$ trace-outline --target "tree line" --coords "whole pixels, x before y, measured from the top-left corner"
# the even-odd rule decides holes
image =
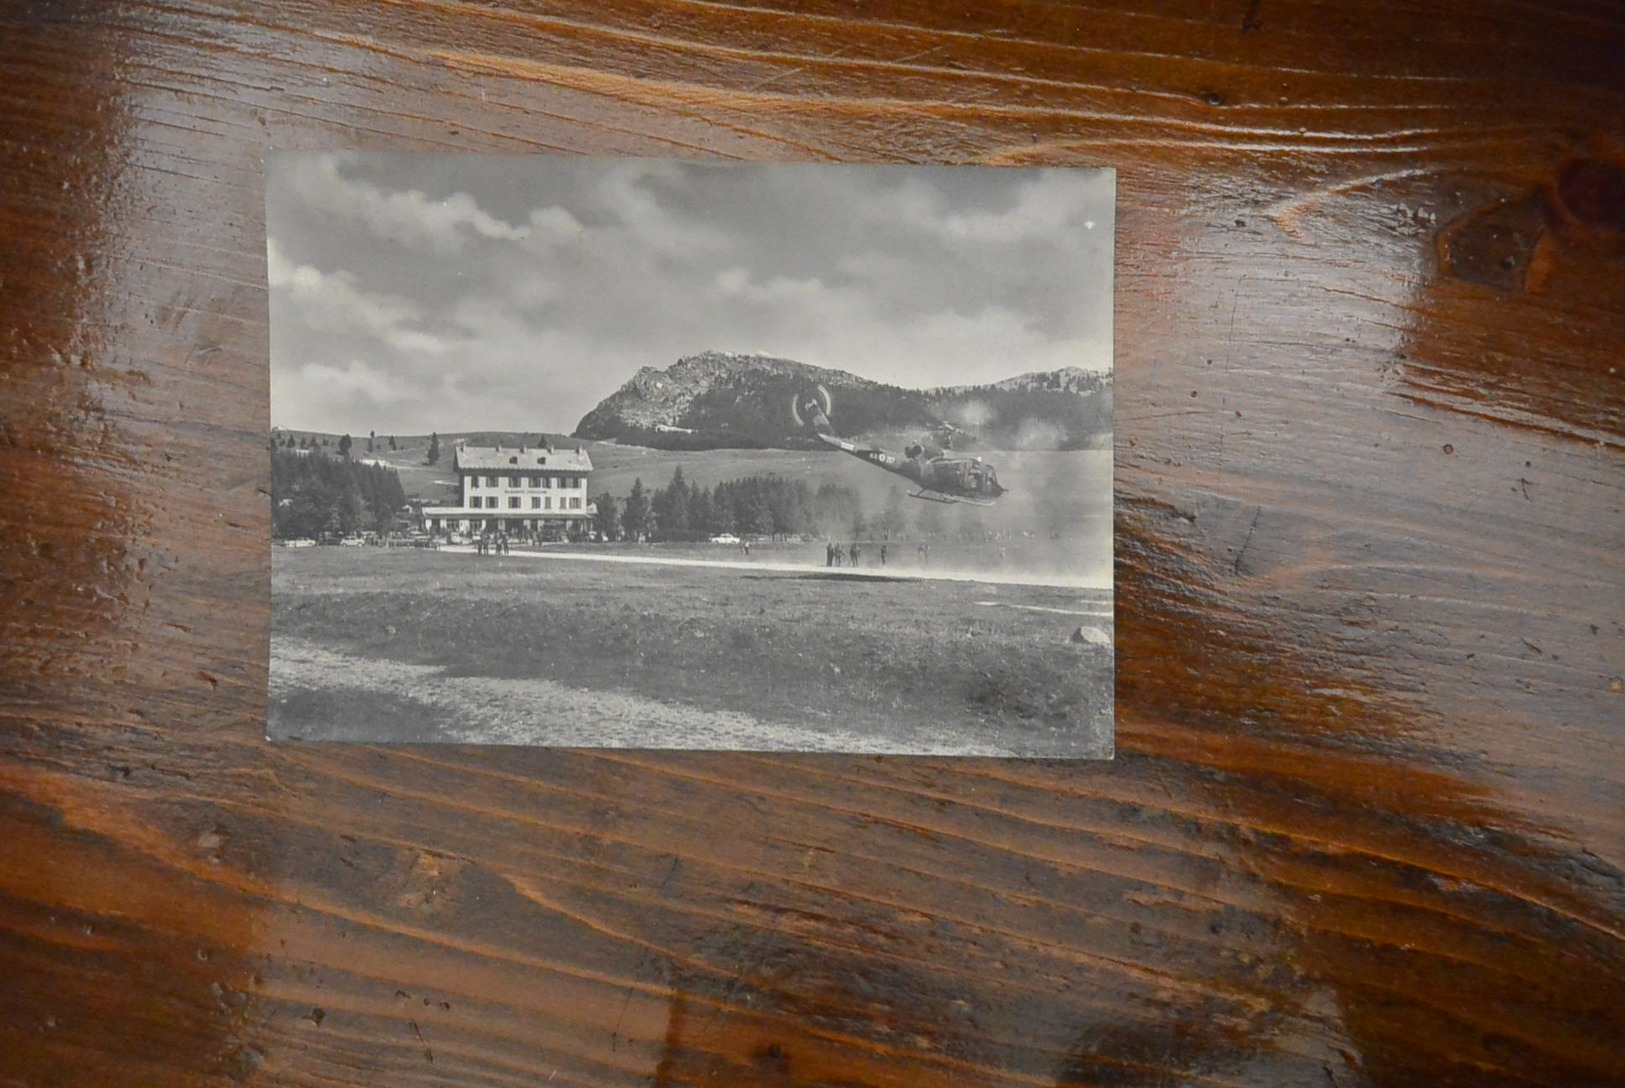
[[[320,536],[324,534],[347,535],[367,531],[386,532],[394,527],[397,514],[407,501],[396,470],[387,467],[363,464],[318,453],[299,453],[285,446],[272,449],[273,534],[280,539]]]
[[[667,486],[649,491],[638,477],[627,495],[619,498],[607,492],[594,496],[596,530],[606,540],[695,541],[723,533],[781,538],[811,535],[824,538],[861,539],[898,536],[910,528],[909,512],[902,489],[894,486],[880,510],[866,509],[857,491],[828,481],[815,489],[804,480],[775,476],[750,476],[719,483],[713,489],[688,483],[679,465]],[[914,530],[926,536],[938,536],[945,530],[942,508],[937,504],[925,504],[914,519]]]
[[[284,449],[318,450],[330,446],[326,437],[301,436],[297,438],[291,434],[280,434],[272,433],[268,446],[273,452]],[[389,435],[380,440],[374,430],[366,439],[365,451],[369,454],[378,452],[379,443],[386,443],[389,451],[398,452],[401,448],[396,436]],[[431,433],[425,464],[436,465],[440,456],[440,445],[437,433]],[[351,435],[345,434],[339,438],[336,444],[339,455],[346,458],[350,456],[354,443]]]

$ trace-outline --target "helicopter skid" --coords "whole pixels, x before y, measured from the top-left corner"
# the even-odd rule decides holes
[[[922,489],[909,493],[908,497],[946,504],[957,504],[962,503],[985,508],[994,506],[992,501],[953,496]]]

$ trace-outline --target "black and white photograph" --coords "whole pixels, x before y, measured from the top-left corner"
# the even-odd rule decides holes
[[[289,151],[270,154],[266,168],[271,400],[272,603],[267,737],[284,742],[434,743],[1052,758],[1111,758],[1114,728],[1112,279],[1115,175],[1109,169],[721,163],[665,160]]]

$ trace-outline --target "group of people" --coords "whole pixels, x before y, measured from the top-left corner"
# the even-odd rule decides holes
[[[854,541],[845,549],[837,542],[832,542],[826,544],[826,567],[841,567],[847,563],[854,568],[859,567],[863,552],[858,542]],[[886,566],[890,547],[883,541],[878,547],[879,566]]]
[[[857,568],[861,566],[864,555],[864,547],[854,540],[844,547],[838,542],[831,541],[826,544],[826,567],[835,568],[846,566]],[[473,539],[477,555],[505,555],[510,553],[511,540],[507,533],[497,532],[476,534]],[[883,541],[877,545],[878,565],[883,567],[887,565],[889,557],[889,544]],[[921,542],[916,549],[916,560],[923,566],[929,562],[929,545]],[[742,541],[739,546],[743,555],[748,556],[750,552],[749,541]]]

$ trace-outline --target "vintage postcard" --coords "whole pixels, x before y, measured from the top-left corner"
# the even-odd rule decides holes
[[[706,163],[659,160],[287,152],[267,161],[273,559],[268,736],[274,740],[759,750],[1104,759],[1113,754],[1112,359],[1113,174],[1110,170]]]

